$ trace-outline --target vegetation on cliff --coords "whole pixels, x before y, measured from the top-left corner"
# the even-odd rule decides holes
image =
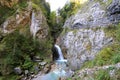
[[[78,74],[77,73],[82,69],[89,68],[93,68],[96,66],[101,67],[105,65],[107,65],[116,64],[120,62],[120,24],[114,24],[110,25],[107,27],[102,27],[92,28],[89,30],[90,27],[86,29],[84,24],[90,23],[94,22],[94,17],[97,21],[98,13],[102,14],[105,12],[99,12],[99,9],[106,9],[112,2],[112,0],[104,0],[107,4],[103,3],[103,0],[93,0],[96,2],[99,2],[94,5],[95,6],[89,7],[92,4],[85,5],[81,5],[77,4],[77,5],[73,2],[65,4],[65,5],[62,9],[58,9],[58,13],[50,11],[50,7],[49,3],[45,2],[45,0],[18,0],[18,2],[16,2],[10,6],[4,5],[3,5],[0,0],[0,25],[4,25],[3,23],[9,18],[13,18],[14,17],[13,21],[15,21],[16,20],[18,16],[16,16],[17,14],[27,12],[28,7],[30,3],[31,4],[30,8],[29,20],[23,20],[20,24],[22,25],[16,25],[18,24],[14,22],[17,27],[15,26],[13,31],[9,33],[2,33],[5,31],[0,30],[0,76],[0,80],[14,80],[21,79],[21,76],[17,75],[14,70],[16,67],[20,67],[21,70],[23,70],[22,74],[25,74],[25,70],[29,70],[29,72],[37,73],[36,72],[34,67],[39,64],[33,60],[37,57],[36,56],[41,60],[45,61],[46,60],[50,62],[51,58],[51,49],[53,45],[53,39],[59,37],[59,36],[61,32],[61,36],[64,36],[64,34],[69,32],[73,33],[73,37],[72,37],[74,40],[74,35],[77,35],[79,27],[78,29],[71,28],[67,28],[70,26],[64,26],[65,27],[63,30],[63,26],[65,22],[67,18],[74,15],[81,7],[82,10],[80,11],[84,14],[88,9],[92,8],[91,12],[95,11],[96,8],[98,11],[92,14],[94,16],[87,17],[89,18],[87,23],[85,18],[76,19],[77,24],[73,24],[75,20],[75,18],[74,17],[72,24],[71,22],[72,27],[81,26],[85,29],[80,29],[84,31],[80,33],[80,35],[85,33],[85,35],[80,42],[86,40],[84,39],[90,36],[88,36],[89,32],[87,31],[93,31],[93,35],[96,31],[95,35],[99,33],[96,32],[102,30],[105,32],[105,37],[108,38],[112,38],[111,44],[108,45],[101,48],[93,60],[87,61],[87,59],[86,55],[82,58],[86,58],[85,63],[83,61],[83,66],[76,72],[75,73],[74,77],[76,80],[80,80],[80,78]],[[47,28],[48,35],[44,38],[46,39],[39,38],[39,35],[44,36],[42,29],[38,32],[36,32],[36,36],[34,39],[30,32],[31,17],[33,12],[39,13],[40,10],[42,15],[37,16],[36,21],[38,20],[38,17],[45,18],[40,21],[42,24],[43,22],[42,27],[44,27],[46,23],[44,25],[44,20],[47,21],[48,26],[49,30]],[[109,70],[99,70],[92,76],[95,78],[90,80],[114,80],[114,78],[111,78],[109,74],[110,70],[114,69],[114,67],[111,67],[107,69]],[[90,44],[84,44],[83,47],[85,46],[87,51],[89,52],[93,48],[91,42]],[[79,39],[83,36],[78,36],[80,37],[77,37],[75,42],[78,42],[71,45],[69,45],[73,47],[76,44],[75,47],[79,42],[79,41]],[[120,79],[119,74],[120,69],[115,69],[115,70],[119,70],[115,72],[116,76]],[[77,55],[76,57],[81,58],[81,54],[74,54]],[[3,0],[6,2],[10,2],[13,0]],[[85,16],[83,15],[82,17],[86,17],[87,14],[90,14],[88,13],[87,12]],[[67,52],[68,48],[67,50],[66,47],[64,52]],[[101,21],[102,22],[102,18],[99,18]],[[76,17],[80,15],[78,13]],[[9,29],[13,29],[10,26]],[[80,20],[81,19],[81,23],[79,24]],[[78,60],[77,64],[80,63]],[[86,73],[84,76],[87,77]],[[118,13],[114,15],[118,15],[119,11]],[[104,21],[108,18],[106,17]],[[72,80],[72,78],[67,79]],[[11,20],[11,25],[12,23],[12,19]],[[81,52],[83,54],[84,52],[85,51]],[[102,7],[98,6],[102,5]],[[82,25],[82,21],[83,19],[83,23]],[[102,15],[104,16],[108,15],[106,14],[107,15]],[[3,28],[4,26],[0,27]],[[94,4],[94,2],[91,3]],[[21,14],[24,15],[26,14]],[[9,21],[8,22],[10,25]],[[87,43],[87,39],[86,42]]]
[[[18,25],[14,22],[16,26],[14,27],[14,31],[13,31],[9,33],[3,33],[2,29],[1,28],[0,39],[0,80],[16,80],[21,78],[21,77],[15,74],[14,68],[19,67],[20,67],[23,72],[21,73],[24,74],[24,70],[29,70],[29,72],[31,72],[35,73],[34,66],[39,64],[35,62],[34,62],[33,58],[36,56],[37,56],[42,60],[48,60],[48,55],[49,57],[49,61],[52,59],[50,58],[51,52],[52,42],[52,38],[49,34],[46,39],[34,39],[30,32],[30,26],[31,20],[30,20],[24,24],[25,21],[24,21],[20,23],[22,25]],[[23,12],[28,10],[25,10],[32,7],[31,12],[31,14],[33,9],[35,11],[33,12],[38,12],[39,10],[43,13],[40,15],[45,15],[47,21],[49,19],[50,9],[50,8],[49,4],[44,1],[46,0],[32,0],[31,3],[32,5],[29,7],[28,7],[30,3],[29,4],[29,0],[19,0],[18,2],[13,5],[14,6],[9,7],[6,5],[0,5],[0,17],[1,17],[0,21],[0,25],[4,25],[3,22],[4,22],[9,18],[14,18],[17,14],[17,12],[22,13],[20,14],[25,13]],[[29,16],[31,19],[31,15],[26,15]],[[5,1],[9,3],[9,0]],[[21,15],[20,17],[22,18]],[[45,26],[47,25],[42,25]],[[2,4],[1,2],[0,4]],[[9,23],[10,25],[10,22]],[[49,30],[49,27],[48,28]]]

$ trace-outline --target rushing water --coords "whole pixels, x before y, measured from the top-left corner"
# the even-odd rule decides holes
[[[59,80],[59,78],[67,76],[66,75],[66,71],[65,71],[67,60],[64,59],[61,49],[58,45],[55,45],[55,46],[57,49],[59,56],[58,60],[55,61],[56,68],[51,72],[49,72],[49,73],[45,75],[40,77],[41,78],[35,79],[33,80]]]
[[[58,60],[64,60],[64,59],[61,49],[58,45],[55,44],[55,46],[57,49],[59,57]]]

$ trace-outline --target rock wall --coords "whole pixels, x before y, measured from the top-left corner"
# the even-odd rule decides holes
[[[1,80],[1,76],[8,75],[8,76],[13,73],[23,74],[23,76],[29,77],[30,76],[25,76],[31,71],[27,68],[35,69],[33,70],[39,72],[39,66],[36,67],[33,63],[33,61],[36,61],[41,58],[41,54],[43,60],[48,55],[48,51],[50,54],[51,48],[51,43],[47,36],[48,36],[49,27],[47,23],[47,20],[44,13],[43,14],[43,9],[41,9],[41,6],[44,7],[43,5],[34,3],[38,1],[33,2],[33,0],[0,0],[0,39],[0,47],[2,50],[0,49],[0,61],[3,61],[1,62],[0,63],[0,78]],[[27,66],[24,66],[24,64],[28,64],[26,70],[22,70]],[[32,39],[32,37],[35,38],[37,38],[37,40]],[[14,50],[13,52],[13,47],[11,46],[14,46]],[[19,43],[20,45],[18,49],[18,47]],[[43,56],[43,51],[45,56]],[[6,45],[10,45],[10,47],[8,46]],[[7,51],[9,51],[9,55],[8,53]],[[11,59],[9,62],[9,58]],[[16,66],[16,62],[18,62],[17,64]],[[4,47],[2,46],[1,45],[4,45]],[[30,60],[27,62],[25,61]],[[6,78],[5,78],[6,80],[8,79]],[[38,41],[39,39],[39,43]],[[9,42],[10,40],[10,44]],[[20,52],[20,56],[19,54]],[[13,80],[15,80],[14,78]],[[50,39],[50,36],[49,37]],[[3,44],[4,43],[6,44]],[[20,63],[22,64],[19,64]],[[29,66],[31,67],[28,67]]]
[[[35,4],[30,1],[28,1],[26,2],[27,6],[23,8],[20,8],[18,6],[15,12],[12,16],[10,16],[7,18],[6,19],[0,26],[1,31],[4,33],[10,33],[19,28],[26,28],[24,27],[29,26],[31,34],[32,35],[34,36],[32,37],[36,37],[40,39],[46,38],[48,34],[49,27],[48,27],[46,18],[42,12],[42,10],[40,8],[36,10],[33,8],[33,4]],[[5,6],[9,7],[11,6],[7,5],[7,1],[10,5],[9,1],[4,0],[6,1],[1,1],[1,5],[2,3],[4,7]],[[10,1],[12,5],[12,3],[14,3],[19,4],[20,2],[17,3],[16,1]],[[12,8],[14,8],[13,6]],[[33,15],[34,13],[34,17]]]
[[[109,0],[97,1],[92,0],[85,4],[76,14],[71,16],[71,17],[67,19],[63,27],[64,27],[64,29],[60,37],[61,42],[60,43],[61,47],[66,50],[67,57],[70,67],[72,70],[79,69],[82,65],[86,61],[94,59],[97,53],[106,46],[110,45],[114,40],[114,38],[110,37],[107,36],[105,30],[104,32],[104,27],[106,27],[112,24],[117,23],[118,23],[120,19],[119,14],[120,8],[116,6],[119,6],[119,0]],[[110,14],[113,13],[115,14]],[[117,11],[116,9],[117,7]],[[113,17],[114,16],[116,17]]]
[[[44,17],[40,11],[36,14],[33,10],[32,15],[31,22],[30,31],[34,38],[36,37],[40,39],[46,38],[48,34],[48,29],[49,29],[47,24],[46,21],[45,15]]]
[[[18,0],[0,0],[0,5],[2,6],[6,6],[10,8],[12,7],[20,1]]]

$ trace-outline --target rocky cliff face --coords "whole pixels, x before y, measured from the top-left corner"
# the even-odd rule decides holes
[[[108,37],[106,34],[106,31],[105,33],[104,28],[109,26],[112,24],[117,24],[119,21],[120,9],[119,5],[120,1],[118,0],[97,0],[90,0],[89,2],[85,3],[84,7],[80,7],[82,8],[74,15],[67,19],[64,25],[64,29],[60,37],[61,37],[61,43],[62,48],[66,49],[67,58],[70,66],[72,70],[79,69],[83,64],[83,63],[89,60],[91,60],[95,58],[96,54],[100,51],[105,47],[109,45],[114,42],[114,38],[111,36]]]
[[[27,24],[27,26],[29,26],[31,34],[35,37],[38,37],[39,39],[46,38],[46,37],[48,34],[48,30],[49,30],[46,19],[40,8],[37,9],[37,11],[34,7],[35,4],[30,1],[25,1],[25,3],[23,3],[24,1],[13,0],[9,1],[5,0],[1,0],[0,2],[1,6],[6,7],[13,9],[16,8],[14,12],[11,16],[8,16],[0,26],[2,32],[6,33],[10,33],[17,29],[18,28],[25,28]],[[20,4],[19,8],[18,6],[14,6],[17,5],[19,5]],[[23,6],[24,5],[26,6]]]
[[[50,54],[51,44],[51,43],[47,36],[48,36],[49,28],[48,23],[47,25],[47,20],[43,11],[41,8],[41,5],[34,2],[34,0],[0,0],[0,38],[0,61],[3,61],[1,62],[0,63],[0,78],[1,80],[1,76],[8,75],[8,76],[12,74],[14,71],[14,69],[20,71],[20,75],[23,68],[25,68],[27,69],[27,75],[29,71],[28,71],[30,67],[35,69],[34,66],[33,61],[40,59],[39,55],[44,55],[39,53],[49,54],[47,53],[49,52]],[[27,66],[24,66],[24,64],[26,65],[27,63]],[[37,69],[37,71],[38,73],[39,69]],[[13,47],[14,45],[14,49],[13,51]],[[23,69],[23,73],[24,75],[24,71]],[[45,54],[44,59],[46,56]],[[12,79],[10,80],[15,80],[13,79]],[[34,39],[31,38],[33,37]],[[8,60],[10,59],[11,61]],[[21,64],[18,63],[23,63]],[[20,47],[19,45],[20,43]],[[17,66],[16,64],[17,62]],[[22,70],[21,68],[22,66]],[[6,77],[5,79],[7,79]],[[50,36],[49,37],[50,39]],[[43,56],[42,57],[43,59]]]
[[[0,3],[1,6],[6,6],[10,8],[11,8],[20,1],[18,0],[1,0]]]

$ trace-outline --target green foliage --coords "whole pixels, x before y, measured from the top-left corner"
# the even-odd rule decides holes
[[[25,60],[22,66],[24,70],[25,69],[30,69],[33,65],[33,63],[29,56],[27,56],[26,55]]]
[[[0,76],[0,80],[20,80],[20,76],[16,75],[9,75],[5,76]]]
[[[1,20],[0,18],[0,24],[1,24],[9,17],[15,14],[16,10],[19,9],[23,9],[28,6],[27,1],[26,0],[22,0],[20,1],[18,2],[20,3],[13,5],[14,6],[10,8],[6,6],[0,6],[0,16]]]
[[[104,28],[105,33],[106,31],[106,36],[111,37],[113,37],[117,43],[118,42],[120,41],[120,33],[119,35],[120,31],[120,23],[117,25],[111,25],[109,26]]]
[[[40,10],[40,7],[34,3],[32,3],[32,8],[35,10]]]
[[[62,9],[58,9],[58,13],[63,19],[63,24],[67,18],[74,14],[74,12],[76,9],[76,4],[73,2],[69,3],[65,4],[65,5]]]
[[[23,9],[27,7],[28,5],[27,1],[25,0],[20,0],[18,4],[17,4],[12,8],[16,9],[14,8],[19,9]]]
[[[114,39],[114,40],[113,44],[112,44],[107,47],[103,49],[97,54],[95,59],[90,61],[85,62],[83,66],[83,68],[87,67],[100,66],[107,64],[115,64],[119,62],[120,62],[120,43],[119,45],[120,37],[120,24],[116,25],[112,25],[104,28],[105,33],[106,31],[106,36],[109,37],[113,37]]]
[[[12,33],[8,34],[4,37],[0,43],[0,45],[2,45],[4,46],[1,46],[0,53],[0,58],[2,62],[0,62],[1,66],[0,64],[0,73],[1,71],[3,75],[6,75],[7,72],[10,72],[8,73],[9,75],[12,71],[14,67],[18,66],[23,65],[23,68],[27,69],[26,68],[30,69],[28,68],[32,67],[32,63],[33,64],[30,59],[30,57],[31,53],[38,54],[36,53],[40,53],[39,48],[39,42],[34,40],[33,40],[31,36],[25,36],[21,34],[20,34],[18,30],[17,30]]]
[[[113,54],[112,48],[104,48],[104,49],[99,52],[101,53],[98,53],[97,58],[98,60],[98,58],[103,60],[106,61],[110,59],[110,58]]]
[[[0,18],[0,24],[2,24],[6,18],[7,18],[12,15],[13,15],[14,12],[15,14],[15,9],[12,9],[5,6],[1,6],[0,9],[0,16],[1,20]]]
[[[51,36],[55,38],[59,36],[59,35],[62,31],[62,25],[63,25],[61,21],[62,21],[62,18],[59,16],[57,16],[55,11],[54,11],[50,13],[49,22],[50,29],[51,35]]]
[[[108,63],[111,58],[113,55],[113,53],[112,48],[105,48],[99,52],[94,60],[86,62],[83,67],[89,67],[98,66],[102,66]]]
[[[105,48],[99,52],[94,60],[89,61],[85,63],[84,62],[83,68],[88,67],[101,66],[108,64],[115,64],[119,62],[120,62],[120,47],[119,49],[120,45],[118,47],[118,44],[116,48],[116,45],[113,46]]]
[[[46,16],[47,19],[49,19],[50,11],[50,7],[49,3],[48,3],[44,0],[32,0],[33,4],[33,9],[36,9],[40,8],[45,16]]]
[[[95,76],[95,80],[111,80],[110,77],[109,72],[104,70],[100,70],[100,72],[99,70]]]
[[[120,62],[120,53],[119,53],[114,56],[113,57],[111,61],[115,64],[119,62]]]
[[[116,69],[116,68],[112,66],[108,68],[108,70],[112,70]]]

